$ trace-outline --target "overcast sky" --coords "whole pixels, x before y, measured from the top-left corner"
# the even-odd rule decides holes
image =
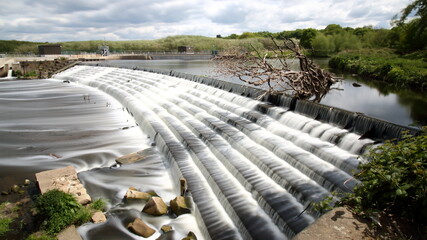
[[[76,0],[3,0],[0,9],[0,39],[7,40],[22,40],[50,42],[84,40],[119,40],[154,39],[174,35],[200,35],[214,37],[218,34],[225,36],[235,33],[264,31],[279,32],[285,30],[294,30],[298,28],[312,28],[321,29],[331,23],[352,27],[360,27],[368,25],[381,28],[390,28],[390,19],[413,0],[236,0],[232,1],[226,0]]]

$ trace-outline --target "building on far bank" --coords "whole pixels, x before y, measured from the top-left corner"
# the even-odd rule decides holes
[[[178,52],[181,53],[194,53],[194,49],[192,47],[188,46],[178,46]]]
[[[61,45],[59,44],[53,44],[49,45],[38,45],[39,55],[61,55]]]

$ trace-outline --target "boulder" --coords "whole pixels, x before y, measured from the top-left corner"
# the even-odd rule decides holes
[[[16,193],[18,193],[20,189],[20,187],[19,186],[15,184],[15,186],[14,184],[11,188],[11,192]]]
[[[29,179],[25,179],[24,182],[25,187],[26,186],[30,185],[31,181]]]
[[[133,222],[129,223],[127,227],[130,231],[140,236],[147,238],[153,235],[156,231],[150,227],[139,218],[136,218]]]
[[[36,173],[36,178],[39,184],[39,187],[42,194],[50,190],[56,189],[64,192],[72,194],[76,198],[79,203],[84,205],[92,201],[86,190],[81,183],[77,177],[77,173],[74,167],[68,165],[68,167]]]
[[[164,201],[159,197],[152,197],[146,204],[143,209],[142,212],[154,216],[160,216],[165,214],[168,212],[168,208]]]
[[[57,235],[57,239],[60,240],[82,240],[81,236],[78,233],[76,229],[75,225],[72,225],[61,232]]]
[[[143,160],[150,156],[157,154],[159,153],[154,149],[152,148],[148,148],[146,149],[125,155],[118,158],[116,160],[117,163],[122,165],[123,164],[128,164],[138,162]]]
[[[170,232],[168,231],[172,231],[172,227],[168,225],[163,225],[161,228],[161,230],[165,233]]]
[[[179,196],[174,199],[170,201],[170,206],[172,210],[177,216],[188,213],[191,213],[191,199],[192,198]]]
[[[102,223],[107,221],[106,217],[104,213],[100,211],[98,211],[94,213],[91,218],[94,223]]]
[[[185,178],[181,177],[180,180],[180,196],[185,196],[185,194],[187,190],[187,180]]]
[[[190,231],[187,236],[188,237],[186,237],[181,240],[197,240],[197,239],[196,235],[192,232]]]
[[[148,200],[153,196],[149,193],[141,192],[136,190],[135,188],[131,187],[130,187],[126,193],[125,198],[130,199],[139,199]]]

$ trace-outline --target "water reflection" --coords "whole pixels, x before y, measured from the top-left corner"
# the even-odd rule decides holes
[[[418,123],[422,125],[427,125],[427,113],[425,109],[427,105],[427,98],[423,94],[410,91],[402,91],[387,85],[347,74],[343,74],[339,72],[334,72],[339,76],[343,75],[343,81],[332,87],[340,87],[343,90],[331,90],[320,103],[356,112],[361,112],[374,117],[406,126],[414,123]],[[203,60],[192,61],[184,60],[155,60],[151,61],[131,60],[120,61],[107,61],[106,63],[116,66],[130,66],[173,70],[197,75],[208,76],[213,76],[218,78],[236,83],[242,83],[237,79],[218,76],[214,71],[214,65],[212,62]],[[315,59],[316,63],[327,69],[327,59]],[[354,87],[352,83],[357,83],[361,85],[360,87]]]

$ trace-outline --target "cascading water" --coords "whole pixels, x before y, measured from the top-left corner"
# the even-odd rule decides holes
[[[359,182],[351,176],[359,162],[358,155],[375,142],[369,139],[359,140],[360,136],[347,130],[300,115],[285,108],[271,106],[263,113],[258,109],[265,109],[264,103],[202,84],[174,77],[136,70],[102,67],[77,66],[55,76],[55,78],[83,84],[102,90],[115,98],[130,112],[140,127],[156,144],[157,149],[165,156],[164,164],[172,169],[172,173],[175,177],[184,176],[188,181],[189,189],[196,205],[196,214],[199,226],[205,238],[220,239],[285,239],[293,236],[312,223],[320,215],[312,209],[310,203],[318,201],[329,195],[331,191],[348,192]],[[110,177],[102,176],[93,186],[102,188]],[[121,208],[116,208],[114,216],[122,216]],[[146,167],[141,162],[141,169]],[[91,231],[98,231],[95,226]]]

